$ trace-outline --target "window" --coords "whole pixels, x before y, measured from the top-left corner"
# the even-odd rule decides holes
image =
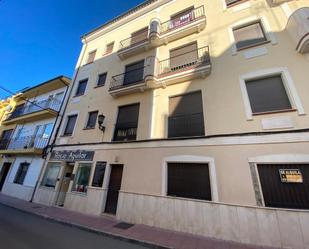
[[[125,73],[124,78],[123,85],[128,85],[136,83],[141,82],[144,80],[144,60],[128,65],[125,68]]]
[[[92,63],[94,61],[96,53],[96,49],[95,51],[90,52],[88,55],[87,63],[86,64]]]
[[[98,112],[99,111],[95,111],[93,112],[89,112],[88,117],[87,123],[85,128],[88,129],[90,129],[95,128],[97,120]]]
[[[61,166],[61,164],[59,163],[49,163],[46,169],[41,185],[42,186],[53,188],[55,188],[57,181],[59,173]]]
[[[197,42],[193,42],[195,43],[188,44],[184,46],[170,50],[170,63],[171,71],[175,71],[187,67],[191,66],[197,63],[198,59],[198,53]]]
[[[106,162],[97,162],[96,165],[93,179],[92,184],[93,187],[102,187],[103,185],[104,176],[106,167]]]
[[[131,45],[132,45],[145,41],[148,37],[148,27],[146,27],[142,29],[135,32],[131,34]]]
[[[75,96],[79,96],[84,95],[87,85],[88,81],[88,79],[86,79],[81,81],[80,81],[77,88]]]
[[[21,163],[15,176],[14,183],[16,184],[20,184],[21,186],[24,182],[27,172],[29,168],[30,164],[25,162],[26,163]]]
[[[106,48],[105,55],[108,54],[112,53],[113,51],[114,46],[114,42],[107,44]]]
[[[79,166],[75,177],[74,180],[72,191],[84,193],[88,192],[87,191],[91,169],[91,164],[79,164]]]
[[[261,21],[256,21],[256,22],[244,25],[233,29],[233,32],[236,44],[237,49],[239,50],[251,47],[257,45],[261,44],[267,41],[267,39],[261,23]]]
[[[134,104],[132,105],[119,107],[118,115],[115,130],[114,137],[114,141],[121,141],[136,140],[139,112],[139,104]]]
[[[212,201],[210,178],[209,171],[209,167],[207,163],[168,163],[168,184],[167,195],[172,196],[188,198],[206,200]]]
[[[106,81],[107,75],[107,73],[101,73],[103,74],[99,74],[98,77],[97,86],[104,86]]]
[[[169,102],[169,107],[168,130],[168,138],[176,137],[197,136],[202,136],[205,134],[204,127],[203,105],[202,100],[202,95],[200,91],[199,92],[195,92],[183,95],[172,97],[170,97]]]
[[[63,135],[66,136],[71,136],[73,133],[75,125],[77,118],[78,115],[76,114],[77,115],[72,115],[68,116],[67,121],[67,122],[64,133]]]
[[[247,1],[248,0],[225,0],[227,7],[229,7],[235,5],[235,4]]]
[[[23,114],[25,110],[25,104],[21,104],[21,105],[16,106],[13,112],[10,116],[9,118],[11,118],[11,119],[19,116]]]
[[[281,74],[276,76],[272,76],[270,77],[251,80],[246,80],[245,82],[248,95],[253,115],[255,112],[255,114],[267,112],[278,111],[291,110],[292,108],[290,101],[285,89],[282,79]]]

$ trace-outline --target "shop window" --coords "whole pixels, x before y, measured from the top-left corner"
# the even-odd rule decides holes
[[[169,106],[168,129],[168,138],[177,137],[198,136],[202,136],[205,134],[204,127],[203,106],[202,99],[202,95],[200,91],[199,92],[195,92],[183,95],[172,97],[169,100]]]
[[[168,163],[168,184],[167,195],[171,196],[196,199],[207,200],[212,201],[209,168],[208,163]]]
[[[94,174],[92,184],[93,187],[101,187],[103,186],[103,182],[105,173],[106,166],[106,162],[97,162],[96,165]]]
[[[139,113],[139,104],[134,104],[132,105],[119,107],[118,115],[116,124],[115,129],[114,137],[114,141],[123,141],[136,140],[138,123]]]
[[[88,186],[89,184],[89,180],[91,169],[92,164],[79,164],[79,166],[75,177],[74,180],[72,191],[77,192],[83,193],[87,193]]]
[[[59,173],[61,166],[61,164],[59,163],[49,163],[47,167],[44,175],[43,178],[41,185],[42,186],[46,187],[55,188],[58,178]]]
[[[258,79],[250,80],[245,80],[248,95],[252,111],[253,114],[257,114],[261,113],[278,111],[291,110],[292,108],[291,104],[284,85],[281,75],[272,76]]]
[[[30,164],[25,162],[26,163],[21,163],[15,176],[14,183],[17,184],[23,185],[25,178],[29,168]]]
[[[238,27],[234,28],[233,31],[237,49],[239,50],[259,45],[260,44],[267,42],[267,38],[264,31],[262,26],[261,21],[255,21],[255,22]]]

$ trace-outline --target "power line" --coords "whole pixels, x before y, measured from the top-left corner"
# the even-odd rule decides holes
[[[21,96],[19,97],[26,102],[31,104],[41,109],[42,110],[46,110],[51,113],[54,113],[50,111],[49,108],[44,108],[34,102],[27,99]],[[9,94],[14,96],[15,95],[17,94],[4,87],[0,85],[0,89],[2,89],[4,91],[9,93]],[[1,3],[1,0],[0,1]]]

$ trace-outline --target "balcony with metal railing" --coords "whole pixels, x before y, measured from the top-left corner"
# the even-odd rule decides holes
[[[166,34],[166,33],[174,31],[178,29],[184,28],[200,20],[204,20],[206,23],[206,18],[204,9],[204,5],[194,9],[188,12],[183,15],[176,18],[174,18],[163,23],[161,23],[160,28],[160,35]]]
[[[149,28],[144,29],[136,32],[132,34],[129,38],[125,39],[120,42],[120,47],[117,53],[120,59],[125,59],[129,57],[148,50],[150,49],[167,43],[187,36],[195,33],[200,32],[206,27],[206,17],[205,13],[204,6],[200,6],[200,7],[184,11],[183,14],[178,14],[169,20],[162,23],[159,19],[153,19],[150,23]]]
[[[50,117],[56,116],[60,109],[61,105],[62,102],[57,99],[49,99],[42,101],[38,102],[34,102],[29,105],[28,105],[21,107],[17,107],[13,112],[9,114],[5,121],[4,120],[3,124],[8,125],[14,123],[19,123],[27,121],[32,121]]]
[[[158,80],[163,81],[167,84],[171,84],[188,80],[191,80],[197,78],[203,78],[210,74],[211,70],[211,62],[209,52],[209,46],[205,46],[176,56],[168,58],[168,59],[160,61],[159,64]]]
[[[150,45],[149,32],[148,28],[143,31],[135,35],[132,35],[128,38],[121,41],[120,42],[120,48],[118,51],[118,56],[122,59],[124,59],[128,57],[137,53],[146,51]]]
[[[0,154],[41,154],[44,148],[48,145],[49,137],[47,136],[27,136],[25,137],[14,138],[8,139],[1,139],[0,142]]]

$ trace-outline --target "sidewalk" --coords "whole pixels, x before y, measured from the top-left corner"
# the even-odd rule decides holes
[[[34,203],[31,203],[4,195],[0,193],[0,204],[8,206],[22,211],[36,215],[64,224],[78,227],[78,228],[98,233],[104,235],[131,242],[154,248],[195,249],[261,249],[266,247],[260,247],[247,245],[214,239],[166,230],[151,227],[143,225],[134,225],[130,227],[125,223],[119,224],[121,222],[113,218],[104,216],[101,217],[83,214],[56,207],[50,207]],[[119,227],[115,227],[117,224]]]

